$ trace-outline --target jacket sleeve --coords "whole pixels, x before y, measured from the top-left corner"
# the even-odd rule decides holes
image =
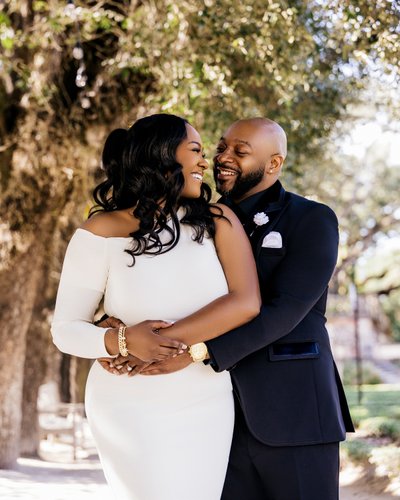
[[[301,217],[291,234],[287,235],[286,255],[274,271],[272,295],[269,283],[260,283],[261,290],[268,289],[271,299],[263,304],[259,315],[250,322],[208,342],[207,346],[210,354],[211,364],[217,372],[232,368],[241,359],[289,334],[303,319],[322,295],[327,287],[336,265],[338,249],[338,224],[336,216],[330,208],[321,204],[313,204]]]
[[[78,229],[73,236],[68,246],[64,260],[57,296],[55,310],[51,328],[54,343],[61,352],[85,358],[96,358],[109,355],[105,349],[104,340],[104,334],[108,329],[99,327],[92,324],[95,312],[104,293],[108,275],[108,262],[107,239],[93,234],[86,230]]]

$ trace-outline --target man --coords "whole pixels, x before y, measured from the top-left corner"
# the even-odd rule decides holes
[[[338,244],[337,217],[328,207],[285,191],[278,179],[286,156],[286,134],[276,122],[262,118],[235,121],[220,139],[214,159],[214,173],[218,192],[222,195],[221,202],[230,206],[239,217],[251,241],[257,265],[263,302],[260,315],[249,323],[206,343],[211,365],[217,371],[230,370],[235,394],[236,422],[228,470],[222,500],[338,500],[339,442],[345,438],[345,431],[354,431],[343,390],[333,358],[325,325],[325,314],[328,284],[336,264]],[[193,360],[186,354],[168,361],[148,366],[141,373],[148,375],[166,373],[181,369]]]

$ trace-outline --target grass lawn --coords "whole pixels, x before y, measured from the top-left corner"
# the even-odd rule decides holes
[[[390,385],[392,384],[376,384],[372,385],[362,385],[362,394],[361,405],[358,405],[358,392],[356,386],[346,386],[345,390],[352,416],[357,427],[366,419],[381,417],[393,419],[400,422],[400,384]]]

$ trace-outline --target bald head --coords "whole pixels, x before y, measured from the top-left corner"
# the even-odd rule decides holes
[[[264,135],[266,141],[270,143],[276,154],[281,154],[285,159],[287,155],[287,139],[286,134],[282,127],[277,123],[270,119],[261,117],[252,118],[239,120],[233,123],[231,127],[240,124],[246,125],[254,130],[254,132]]]

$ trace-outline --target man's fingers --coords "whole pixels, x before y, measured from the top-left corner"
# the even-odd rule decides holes
[[[143,373],[148,372],[152,370],[157,370],[162,366],[163,362],[164,361],[158,361],[151,363],[150,363],[141,368],[141,373]]]
[[[144,376],[152,375],[163,374],[163,371],[161,369],[157,368],[152,368],[154,369],[151,369],[144,371],[141,372],[141,375],[146,375]]]
[[[160,336],[160,344],[163,348],[164,347],[171,349],[173,349],[184,352],[188,347],[187,345],[179,341],[168,338],[169,337]]]
[[[176,348],[174,348],[162,346],[161,348],[160,346],[157,355],[157,357],[161,357],[162,359],[167,358],[168,358],[179,352]]]

